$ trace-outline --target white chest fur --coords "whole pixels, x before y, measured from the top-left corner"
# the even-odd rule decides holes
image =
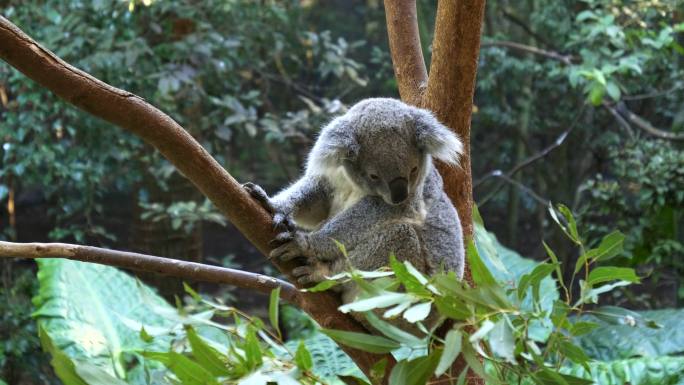
[[[347,175],[343,167],[340,166],[328,173],[327,177],[333,191],[333,199],[330,210],[329,217],[332,217],[348,208],[360,200],[365,194],[360,188],[353,183]]]

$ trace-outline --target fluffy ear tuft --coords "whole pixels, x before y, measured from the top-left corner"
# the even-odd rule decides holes
[[[336,118],[323,128],[316,142],[309,155],[307,163],[307,173],[315,175],[320,175],[327,174],[329,170],[341,166],[345,160],[355,160],[358,154],[359,146],[354,134],[353,128],[345,118],[344,116]]]
[[[416,135],[418,146],[432,156],[432,157],[451,165],[458,165],[460,156],[463,152],[463,144],[458,135],[442,124],[428,111],[423,109],[416,109],[415,115],[416,129]]]

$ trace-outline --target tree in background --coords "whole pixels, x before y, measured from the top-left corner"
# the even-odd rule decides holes
[[[131,131],[155,147],[188,178],[264,253],[268,252],[272,231],[264,231],[271,227],[267,214],[254,203],[235,180],[208,154],[191,135],[168,117],[136,96],[109,86],[68,65],[33,41],[5,19],[1,30],[6,38],[1,50],[3,59],[65,100],[93,114]],[[485,3],[461,4],[442,2],[438,8],[432,65],[432,80],[427,79],[417,27],[415,2],[387,2],[387,10],[390,40],[393,45],[395,71],[399,80],[401,95],[409,102],[422,104],[434,110],[437,116],[448,125],[453,125],[467,144],[469,137],[469,121],[479,45],[480,26]],[[351,317],[337,315],[338,300],[328,294],[301,294],[297,304],[312,315],[323,327],[344,330],[364,330]],[[471,199],[469,165],[469,152],[466,148],[462,171],[444,175],[447,189],[459,210],[468,240],[472,238]],[[107,255],[91,249],[78,247],[55,249],[61,246],[33,247],[37,253],[27,253],[34,258],[45,252],[45,256],[66,255],[77,259],[113,263]],[[377,359],[361,351],[347,348],[347,352],[363,371],[370,375],[370,367]],[[147,263],[146,270],[159,271],[158,265],[170,262],[151,259]],[[273,261],[283,273],[287,274],[293,266]],[[450,61],[451,52],[459,52],[457,66]],[[18,256],[28,252],[25,248],[13,255]],[[462,37],[459,42],[451,38],[456,34]],[[427,85],[425,100],[420,94]],[[199,268],[188,265],[188,270]],[[140,256],[127,255],[140,260]],[[458,103],[452,103],[452,96]]]

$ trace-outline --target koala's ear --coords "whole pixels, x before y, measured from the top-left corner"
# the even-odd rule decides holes
[[[455,165],[459,165],[459,158],[463,151],[463,145],[458,135],[454,133],[447,127],[440,123],[429,111],[422,109],[417,109],[414,113],[416,132],[417,146],[435,158],[448,164]]]
[[[335,119],[323,128],[316,142],[309,155],[307,166],[307,172],[320,175],[325,174],[331,169],[339,167],[346,161],[354,161],[358,155],[359,145],[354,134],[352,124],[342,116]]]

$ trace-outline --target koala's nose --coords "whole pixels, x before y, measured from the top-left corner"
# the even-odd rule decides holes
[[[389,186],[391,197],[392,203],[397,204],[403,202],[407,198],[408,194],[408,183],[407,179],[402,177],[398,177],[389,182]]]

